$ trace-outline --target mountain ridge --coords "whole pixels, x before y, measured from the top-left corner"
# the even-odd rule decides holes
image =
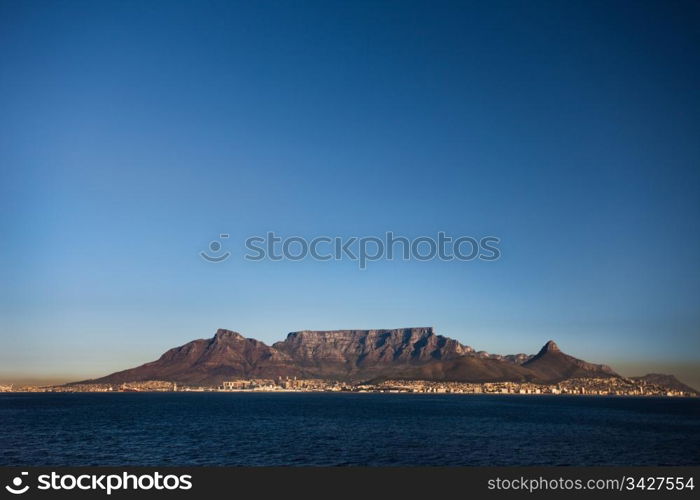
[[[557,344],[550,340],[536,355],[492,355],[463,344],[456,340],[435,333],[433,327],[413,327],[409,328],[358,330],[304,330],[288,333],[285,339],[270,345],[232,330],[218,329],[213,337],[194,340],[166,351],[156,360],[89,381],[95,383],[119,383],[149,380],[162,380],[195,385],[218,385],[224,380],[237,379],[290,377],[331,379],[355,382],[392,378],[468,382],[497,382],[501,381],[551,383],[575,377],[621,377],[608,366],[590,363],[561,352]]]

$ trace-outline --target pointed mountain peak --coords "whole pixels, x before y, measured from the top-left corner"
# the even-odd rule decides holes
[[[237,332],[225,329],[219,329],[216,331],[215,338],[217,340],[240,339],[244,337]]]
[[[550,352],[560,352],[560,350],[558,346],[553,340],[549,340],[542,348],[538,354],[539,355],[541,355]]]

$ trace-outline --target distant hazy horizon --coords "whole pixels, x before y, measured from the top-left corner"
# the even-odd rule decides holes
[[[423,2],[281,2],[0,1],[0,235],[0,377],[77,379],[97,376],[153,360],[167,349],[227,327],[270,344],[292,330],[434,326],[439,334],[493,353],[535,352],[553,338],[566,353],[634,375],[663,370],[700,389],[700,48],[699,2]],[[490,262],[376,260],[363,270],[349,261],[245,260],[245,239],[270,231],[285,237],[378,237],[389,231],[410,238],[438,234],[499,238],[500,259]],[[217,240],[231,257],[216,264],[200,257]]]

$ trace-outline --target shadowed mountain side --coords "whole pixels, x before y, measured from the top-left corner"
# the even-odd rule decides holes
[[[570,378],[619,377],[608,365],[592,364],[561,352],[556,343],[550,340],[545,345],[540,352],[521,366],[534,372],[537,380],[548,383],[553,383]]]
[[[483,382],[497,382],[508,381],[517,382],[538,382],[536,373],[519,365],[510,362],[493,359],[486,359],[473,356],[464,356],[459,358],[443,361],[437,361],[416,366],[404,366],[385,371],[379,379],[387,379],[394,378],[410,380],[447,381],[480,383]]]

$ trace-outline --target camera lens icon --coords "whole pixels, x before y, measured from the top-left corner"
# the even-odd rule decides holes
[[[202,251],[199,255],[205,260],[209,262],[219,263],[227,259],[231,254],[230,252],[226,251],[219,255],[215,255],[221,253],[224,246],[220,240],[229,238],[229,234],[220,234],[219,237],[221,239],[211,241],[208,246],[208,251]]]
[[[27,476],[29,472],[21,472],[21,475],[16,477],[12,479],[12,485],[6,485],[5,487],[7,491],[13,494],[19,495],[24,493],[29,490],[29,485],[22,486],[23,480],[23,476]]]

